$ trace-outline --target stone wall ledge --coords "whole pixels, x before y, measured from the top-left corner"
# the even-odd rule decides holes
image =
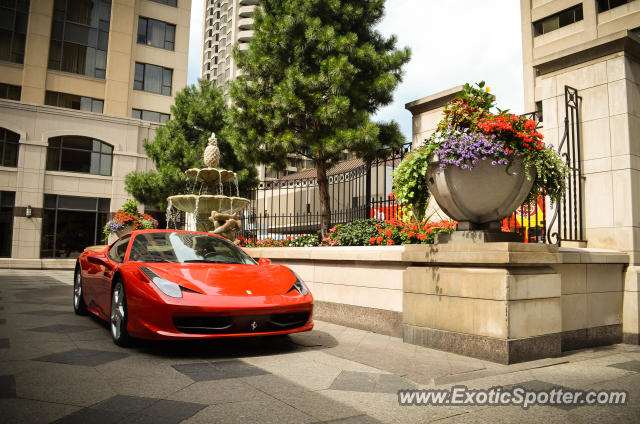
[[[17,269],[49,269],[72,270],[74,269],[76,262],[76,258],[68,259],[28,259],[6,258],[0,258],[0,268]]]
[[[280,247],[246,248],[247,253],[255,258],[264,257],[275,260],[300,261],[314,260],[321,261],[400,262],[442,264],[460,264],[497,265],[568,264],[599,263],[629,264],[629,255],[623,252],[603,249],[568,247],[558,247],[554,245],[542,244],[510,243],[450,243],[452,244],[428,245],[331,247]]]

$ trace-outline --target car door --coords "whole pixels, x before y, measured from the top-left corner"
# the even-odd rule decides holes
[[[107,260],[104,265],[102,274],[101,274],[96,286],[96,302],[101,313],[108,318],[110,315],[111,291],[111,282],[116,270],[124,261],[125,255],[131,238],[130,235],[126,235],[113,244],[107,253],[106,258]]]

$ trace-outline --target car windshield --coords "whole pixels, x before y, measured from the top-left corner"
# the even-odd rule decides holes
[[[129,260],[141,262],[167,262],[190,263],[214,263],[237,264],[257,264],[254,260],[232,243],[219,237],[187,232],[154,232],[136,235],[131,247]]]

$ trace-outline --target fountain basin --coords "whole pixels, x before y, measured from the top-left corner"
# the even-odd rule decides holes
[[[204,168],[200,169],[196,168],[185,170],[186,175],[191,179],[211,185],[216,184],[229,182],[234,181],[236,174],[235,172],[227,170],[214,168]]]
[[[182,211],[189,213],[195,213],[197,203],[198,215],[209,215],[211,211],[216,211],[220,213],[232,214],[245,208],[251,202],[247,199],[239,197],[233,197],[222,195],[176,195],[168,198],[168,200],[172,206]]]

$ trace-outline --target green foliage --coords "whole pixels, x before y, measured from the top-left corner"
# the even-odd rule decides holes
[[[215,88],[212,83],[206,80],[199,80],[198,86],[192,85],[186,87],[176,95],[175,103],[171,108],[172,119],[157,129],[154,142],[145,140],[143,144],[147,156],[154,161],[157,170],[146,172],[133,172],[127,175],[125,181],[126,190],[141,203],[154,205],[162,210],[166,208],[167,196],[186,193],[193,189],[193,181],[189,180],[184,173],[187,169],[204,167],[203,153],[211,133],[215,131],[221,153],[221,161],[219,167],[237,172],[241,194],[257,184],[255,168],[240,161],[230,144],[219,134],[223,128],[226,109],[224,100],[219,89]]]
[[[569,172],[569,168],[564,159],[557,153],[549,148],[545,148],[538,151],[536,155],[531,155],[525,156],[523,162],[528,178],[534,169],[536,172],[536,177],[532,188],[528,196],[527,201],[532,202],[536,201],[538,193],[543,192],[549,197],[553,203],[559,202],[563,197],[566,191],[566,179]]]
[[[398,203],[409,209],[415,219],[419,221],[423,220],[430,197],[427,176],[428,165],[432,155],[433,146],[427,143],[427,147],[421,147],[414,150],[405,157],[393,174],[393,192]]]
[[[462,92],[458,94],[456,98],[449,102],[443,109],[444,116],[437,127],[438,131],[444,131],[448,128],[463,130],[467,128],[472,131],[476,131],[478,127],[478,122],[489,115],[489,111],[495,104],[495,97],[490,92],[490,88],[486,86],[484,80],[474,86],[466,82]]]
[[[363,246],[369,244],[370,238],[377,235],[377,230],[376,225],[381,225],[385,222],[377,219],[368,219],[366,220],[359,220],[348,223],[341,226],[339,231],[336,231],[335,237],[334,237],[338,245],[343,246]]]
[[[375,28],[383,16],[384,0],[367,1],[355,0],[264,0],[254,16],[254,36],[247,51],[234,50],[235,57],[243,75],[232,85],[230,92],[234,104],[228,116],[229,126],[227,136],[242,159],[252,163],[264,163],[279,169],[284,169],[288,154],[297,154],[312,160],[317,170],[322,214],[322,233],[326,235],[330,226],[330,207],[326,171],[338,161],[345,148],[367,160],[376,157],[383,146],[400,147],[404,140],[396,123],[373,123],[370,118],[380,107],[392,102],[392,93],[402,76],[401,68],[410,59],[409,49],[396,50],[396,37],[385,39]]]
[[[138,215],[139,214],[138,205],[136,201],[131,199],[127,199],[120,209],[124,212],[129,213],[134,215]]]

